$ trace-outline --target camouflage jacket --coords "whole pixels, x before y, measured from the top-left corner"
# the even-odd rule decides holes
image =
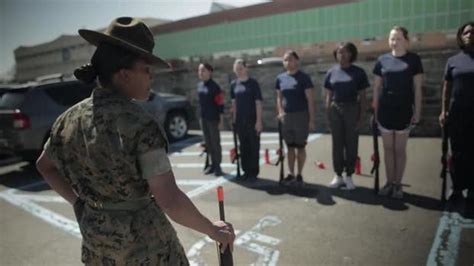
[[[90,97],[72,107],[60,116],[53,125],[50,137],[45,146],[46,153],[80,197],[74,208],[83,239],[82,261],[87,264],[116,265],[179,265],[188,263],[183,249],[172,226],[160,208],[152,200],[146,207],[136,210],[103,210],[90,206],[89,202],[106,202],[111,203],[129,201],[150,197],[151,193],[147,181],[141,175],[137,162],[138,156],[154,149],[167,148],[168,144],[163,130],[157,121],[147,114],[129,99],[109,89],[96,88]]]

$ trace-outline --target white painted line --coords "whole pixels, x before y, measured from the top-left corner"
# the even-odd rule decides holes
[[[234,243],[234,247],[239,247],[258,255],[257,260],[250,265],[266,265],[275,266],[278,262],[280,251],[272,247],[281,243],[281,240],[261,233],[265,227],[271,226],[275,226],[281,223],[281,220],[274,216],[265,216],[257,222],[257,224],[248,231],[247,231],[240,235],[240,231],[236,231],[236,239]],[[187,253],[187,256],[191,265],[206,265],[204,259],[200,256],[203,249],[214,242],[209,237],[205,237],[194,244]],[[260,243],[253,242],[255,241]]]
[[[216,242],[209,237],[207,236],[202,239],[194,244],[187,253],[186,255],[190,260],[190,266],[197,265],[206,265],[205,261],[200,257],[201,251],[206,245],[211,244]],[[240,230],[234,230],[235,235],[237,236],[240,232]]]
[[[26,211],[52,225],[61,229],[67,233],[77,237],[81,238],[80,231],[77,222],[67,218],[63,216],[41,206],[31,201],[19,198],[13,194],[7,193],[1,193],[0,197],[14,205]]]
[[[275,140],[260,140],[260,144],[262,145],[273,144],[279,144],[279,140],[277,139]],[[307,141],[309,142],[313,141],[322,136],[323,135],[318,133],[316,134],[310,134]],[[234,146],[234,142],[232,141],[221,141],[221,146]],[[194,145],[196,146],[200,146],[200,143],[198,143]]]
[[[200,156],[204,157],[205,155],[205,153],[200,152],[196,151],[196,152],[191,151],[185,152],[187,151],[181,151],[177,152],[174,152],[170,154],[169,153],[169,157],[173,157],[171,158],[178,157],[185,157],[196,156]],[[229,154],[230,150],[224,150],[226,151],[222,151],[222,156],[229,156]],[[276,154],[277,149],[269,149],[269,154]],[[266,150],[262,149],[259,152],[260,155],[264,155]]]
[[[235,175],[236,171],[235,171],[231,173],[231,174],[219,177],[216,179],[211,181],[204,185],[192,190],[187,192],[186,194],[189,198],[193,198],[198,196],[218,186],[223,184],[229,180],[233,180],[236,176]]]
[[[20,195],[16,192],[28,189],[42,185],[44,185],[45,181],[40,181],[15,189],[9,189],[0,193],[0,197],[12,204],[56,227],[76,237],[82,238],[76,221],[67,218],[37,204],[32,201],[47,202],[60,202],[61,200],[57,197],[45,195]],[[230,180],[235,178],[236,170],[230,174],[210,181],[206,180],[202,181],[203,185],[186,193],[189,198],[196,197]],[[243,246],[247,249],[264,254],[256,264],[263,265],[276,265],[279,255],[279,251],[272,250],[267,248],[261,249],[254,242]],[[260,221],[254,229],[262,228],[268,225],[278,224],[267,218]],[[263,238],[258,234],[254,234],[255,238],[261,242],[275,242],[270,238]],[[13,165],[9,171],[19,170],[22,165]],[[309,142],[321,136],[310,137]],[[183,183],[191,184],[194,181],[188,181]],[[273,160],[277,155],[273,155],[270,159]],[[202,167],[201,163],[198,167]],[[262,164],[262,159],[259,164]]]
[[[24,194],[19,194],[14,196],[16,197],[16,198],[30,201],[39,202],[59,203],[67,203],[67,201],[65,200],[60,196],[39,195]]]
[[[265,133],[261,133],[260,136],[261,140],[263,138],[278,138],[279,136],[279,134],[274,132],[263,132]],[[233,134],[227,133],[221,133],[221,139],[233,139]]]
[[[200,163],[172,163],[172,168],[174,169],[178,168],[182,169],[189,168],[198,168],[203,169],[204,165],[204,162]],[[222,163],[220,164],[221,168],[235,168],[236,166],[235,164],[229,163]]]
[[[474,228],[474,220],[470,219],[466,219],[457,213],[444,212],[440,220],[433,244],[427,261],[427,266],[436,265],[456,265],[462,228]]]
[[[199,179],[179,179],[181,180],[176,180],[176,181],[178,185],[189,186],[201,186],[209,183],[210,182],[214,181],[216,179],[209,179],[205,180]]]
[[[6,166],[1,166],[0,173],[0,175],[2,175],[15,171],[20,171],[22,167],[28,165],[28,163],[26,162],[21,162],[19,163],[18,163]]]

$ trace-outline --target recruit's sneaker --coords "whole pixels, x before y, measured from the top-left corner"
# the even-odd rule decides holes
[[[378,194],[381,196],[387,196],[392,194],[393,188],[393,184],[391,183],[386,183],[380,190]]]
[[[446,210],[450,212],[462,212],[462,207],[464,200],[464,196],[462,190],[452,190],[448,198],[448,200],[446,206]]]
[[[207,175],[214,173],[214,168],[213,166],[209,166],[204,170],[204,174]]]
[[[332,181],[330,182],[329,187],[332,188],[337,188],[343,185],[344,185],[343,177],[339,175],[335,175]]]
[[[289,174],[282,180],[282,182],[280,183],[287,185],[291,183],[296,178],[293,175]]]
[[[345,183],[346,189],[350,190],[354,190],[356,188],[353,182],[352,176],[349,175],[344,177],[343,182]]]
[[[258,179],[257,175],[248,175],[248,176],[245,181],[251,183],[257,182],[258,180]]]
[[[392,193],[391,197],[397,199],[403,199],[403,192],[402,185],[400,184],[394,184]]]
[[[292,183],[293,185],[298,186],[302,186],[304,185],[303,178],[301,174],[298,174]]]
[[[223,174],[223,172],[220,166],[219,166],[215,168],[214,173],[215,176],[222,176]]]

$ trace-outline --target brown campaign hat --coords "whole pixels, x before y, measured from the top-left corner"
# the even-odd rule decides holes
[[[96,31],[83,29],[79,30],[79,35],[94,46],[98,46],[99,44],[104,42],[122,47],[147,59],[157,66],[163,68],[168,68],[170,67],[168,63],[159,57],[153,54],[153,49],[155,44],[153,36],[151,32],[144,22],[136,18],[128,17],[120,17],[115,19],[103,33]]]

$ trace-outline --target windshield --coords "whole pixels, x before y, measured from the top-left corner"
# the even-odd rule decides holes
[[[22,90],[21,91],[9,92],[3,93],[5,94],[0,95],[0,109],[19,109],[23,102],[25,97],[26,91]]]

